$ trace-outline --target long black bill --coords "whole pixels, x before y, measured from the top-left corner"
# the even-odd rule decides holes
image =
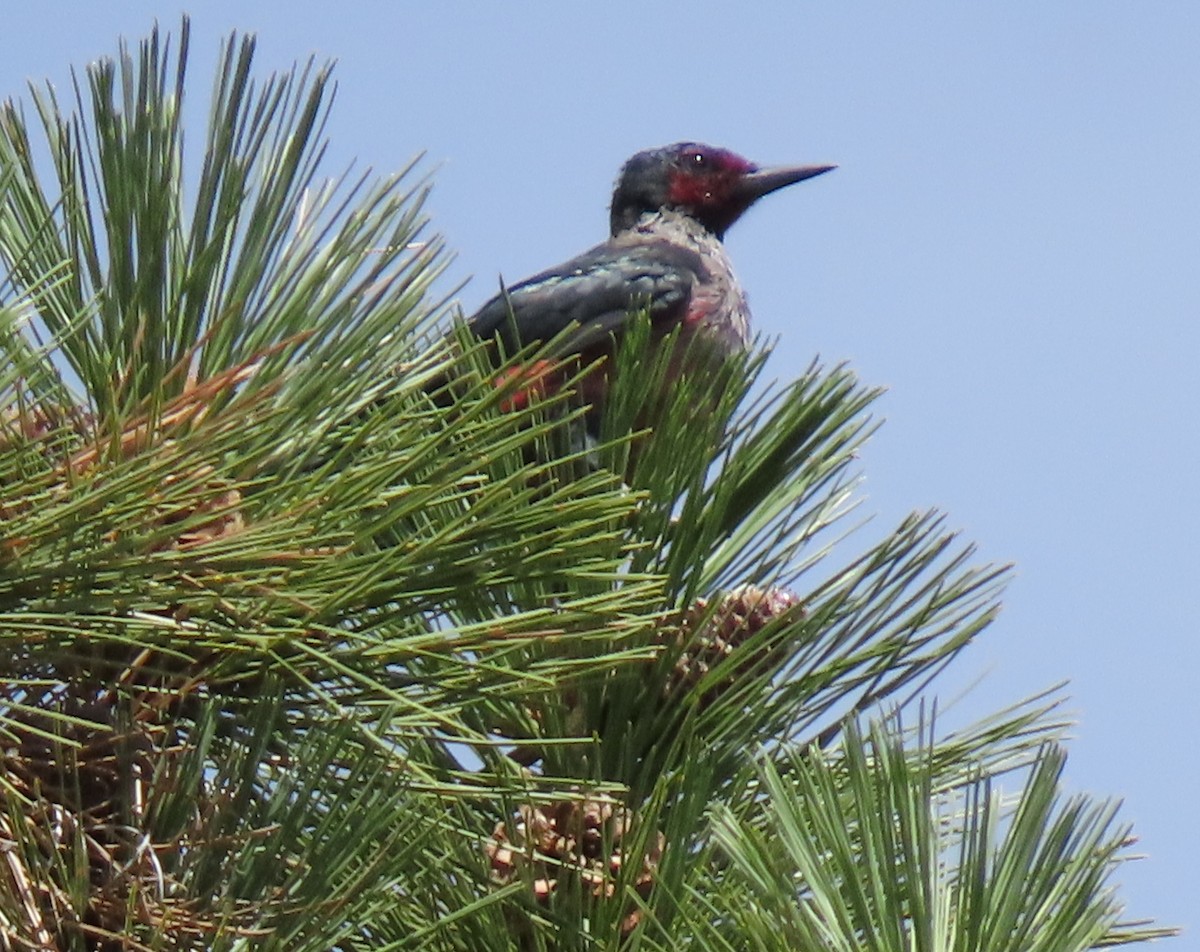
[[[753,201],[765,195],[792,184],[823,174],[836,168],[836,165],[806,165],[804,166],[783,166],[763,168],[744,174],[738,184],[738,190],[746,201]]]

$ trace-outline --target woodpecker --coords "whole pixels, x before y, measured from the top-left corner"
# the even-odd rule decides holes
[[[611,353],[632,312],[647,310],[656,340],[678,327],[680,346],[701,334],[720,357],[746,348],[750,338],[750,313],[722,241],[727,231],[761,196],[832,170],[834,165],[761,167],[727,150],[695,142],[683,142],[637,153],[621,168],[610,205],[610,238],[582,254],[513,285],[505,287],[468,319],[467,326],[479,338],[500,341],[508,354],[531,343],[548,341],[571,328],[555,358],[577,358],[586,364]],[[585,377],[582,397],[599,411],[609,382],[603,370]],[[532,387],[553,385],[557,368],[545,362],[524,370]],[[519,388],[513,403],[527,399]]]

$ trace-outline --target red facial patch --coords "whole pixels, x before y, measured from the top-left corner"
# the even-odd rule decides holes
[[[754,164],[731,152],[715,149],[687,151],[680,159],[678,167],[672,171],[668,187],[668,199],[673,204],[698,208],[721,205],[727,200],[736,181],[744,174],[754,170]]]

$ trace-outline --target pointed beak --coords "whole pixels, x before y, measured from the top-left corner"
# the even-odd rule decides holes
[[[738,183],[737,190],[742,198],[750,203],[765,195],[792,184],[823,174],[836,168],[836,165],[807,165],[805,166],[785,166],[762,168],[744,174]]]

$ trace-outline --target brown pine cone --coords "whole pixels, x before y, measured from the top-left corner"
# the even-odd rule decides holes
[[[804,617],[804,609],[799,597],[789,590],[777,587],[764,589],[750,584],[733,589],[719,598],[714,608],[710,599],[699,598],[684,612],[675,634],[675,644],[683,650],[675,664],[667,689],[671,695],[699,684],[711,670],[729,658],[769,624],[782,617],[798,620]],[[735,681],[740,674],[760,663],[762,658],[748,653],[743,661],[730,669],[728,678],[705,693],[702,704],[706,706],[714,701],[722,688]]]
[[[524,869],[529,871],[535,899],[546,904],[563,884],[564,877],[577,877],[594,900],[610,899],[616,890],[616,880],[626,860],[621,843],[631,829],[632,816],[621,804],[606,798],[564,800],[542,806],[523,805],[510,823],[503,821],[496,824],[492,837],[485,847],[496,882],[503,884],[511,882]],[[649,895],[665,845],[665,837],[657,832],[643,857],[634,887],[642,897]],[[621,930],[626,934],[635,928],[640,918],[635,909],[625,916]]]

